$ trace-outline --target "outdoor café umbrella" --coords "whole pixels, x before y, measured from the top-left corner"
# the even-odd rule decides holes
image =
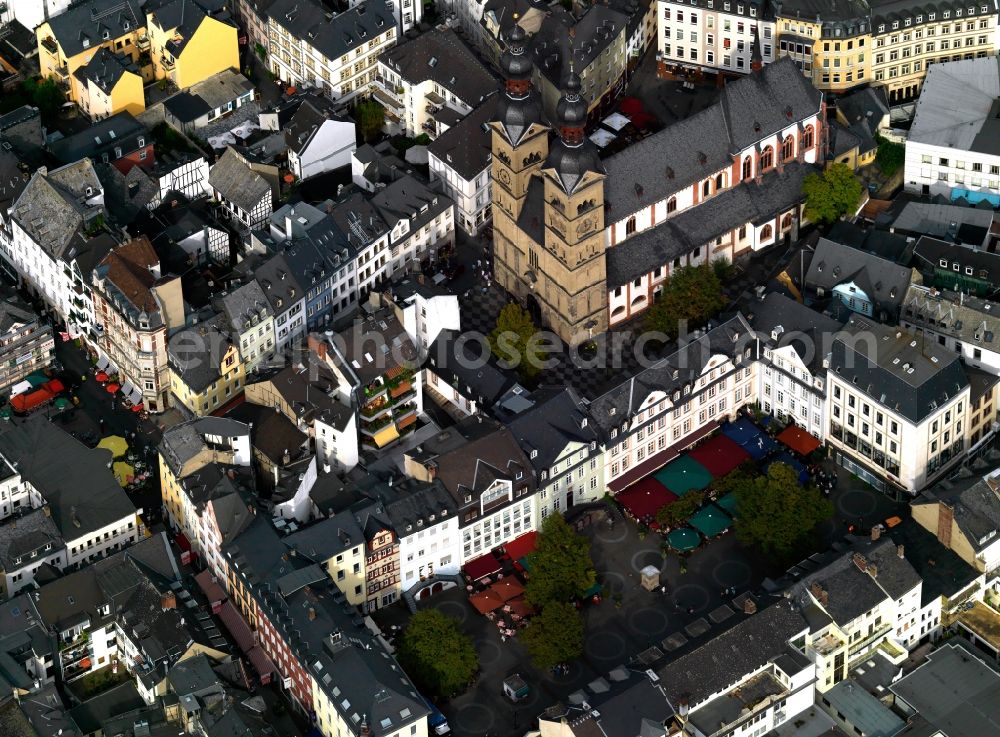
[[[128,449],[128,443],[122,436],[112,435],[104,438],[99,442],[97,447],[107,449],[112,452],[114,458],[118,458],[124,456]]]
[[[100,382],[105,382],[109,380],[109,376],[105,371],[100,371],[95,375],[95,379]]]
[[[113,395],[119,391],[120,385],[116,383],[109,383],[105,388],[108,393]]]
[[[124,487],[129,483],[130,479],[134,477],[135,473],[134,469],[130,464],[120,461],[114,463],[112,469],[114,474],[120,485]]]
[[[686,551],[694,549],[700,544],[700,538],[697,532],[689,528],[678,528],[673,530],[668,534],[667,539],[670,546],[679,551]]]

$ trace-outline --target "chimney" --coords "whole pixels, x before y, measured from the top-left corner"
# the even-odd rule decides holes
[[[904,559],[904,555],[905,551],[904,545],[900,544],[899,544],[896,551],[897,555],[900,559]]]
[[[937,536],[940,543],[950,550],[952,528],[953,524],[953,508],[945,502],[938,502],[938,513]]]
[[[750,615],[755,614],[757,610],[757,606],[755,601],[749,596],[744,600],[743,610],[745,614]]]
[[[855,552],[852,557],[853,562],[860,571],[865,572],[867,568],[867,562],[865,558],[861,553]]]
[[[871,541],[874,542],[879,540],[881,535],[881,525],[876,525],[872,527],[870,535],[871,537]]]
[[[867,571],[872,578],[876,578],[878,574],[878,570],[877,566],[873,563],[868,563]]]
[[[813,582],[810,587],[810,592],[815,599],[824,607],[828,605],[828,592],[817,582]]]
[[[176,597],[173,591],[169,591],[161,596],[161,610],[176,609]]]

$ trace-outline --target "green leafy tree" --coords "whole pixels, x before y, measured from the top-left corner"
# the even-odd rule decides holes
[[[807,546],[817,525],[834,514],[833,505],[813,486],[802,486],[795,470],[786,464],[773,463],[766,474],[749,480],[736,490],[736,511],[735,530],[740,541],[757,549],[778,562],[787,562]]]
[[[488,337],[490,349],[507,367],[516,368],[521,377],[529,381],[535,378],[541,370],[544,357],[534,339],[538,331],[528,312],[516,303],[509,303],[503,307],[493,330]]]
[[[803,183],[803,193],[805,197],[805,214],[808,219],[817,223],[831,223],[846,214],[855,212],[861,200],[862,194],[862,185],[851,169],[844,163],[835,163],[820,174],[808,174]]]
[[[33,105],[38,108],[41,116],[47,120],[57,115],[66,100],[65,94],[54,78],[49,77],[40,80],[32,78],[26,79],[22,84],[22,89]]]
[[[464,690],[478,670],[478,657],[471,638],[460,629],[457,621],[434,609],[417,611],[403,631],[397,656],[400,662],[424,692],[438,698],[448,698]]]
[[[646,325],[649,330],[663,332],[672,339],[678,336],[682,321],[686,322],[688,328],[700,327],[717,314],[725,305],[721,281],[715,267],[708,264],[697,266],[687,266],[674,271],[667,280],[661,293],[647,314]]]
[[[898,171],[903,166],[905,159],[905,146],[901,144],[890,141],[876,134],[876,139],[878,146],[876,154],[876,162],[884,175],[890,177]]]
[[[704,491],[693,490],[671,503],[665,505],[656,512],[656,521],[663,527],[675,528],[681,526],[702,504],[704,500]]]
[[[356,120],[360,134],[365,141],[372,141],[378,136],[385,124],[385,109],[381,104],[371,98],[358,102],[355,111]]]
[[[584,626],[582,618],[573,604],[566,602],[550,602],[539,614],[532,618],[529,625],[519,635],[535,666],[542,669],[548,669],[558,664],[574,660],[582,655],[584,639]]]
[[[564,519],[560,513],[545,517],[538,535],[535,550],[528,558],[530,573],[526,586],[525,597],[532,606],[543,609],[552,602],[562,603],[568,602],[580,596],[595,584],[596,574],[590,554],[590,544],[587,538],[577,533]]]

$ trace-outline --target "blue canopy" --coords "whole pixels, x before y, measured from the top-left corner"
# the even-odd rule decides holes
[[[787,452],[783,452],[773,459],[770,465],[774,463],[782,463],[791,467],[798,475],[800,483],[806,483],[809,479],[809,473],[804,465]]]
[[[760,460],[777,448],[779,444],[748,418],[742,418],[723,429],[723,434],[736,442],[755,460]]]

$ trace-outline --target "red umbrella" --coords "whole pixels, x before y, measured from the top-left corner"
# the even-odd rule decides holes
[[[105,387],[106,391],[110,394],[114,394],[119,391],[120,387],[117,383],[112,383]]]
[[[100,371],[95,375],[95,379],[100,382],[105,382],[109,380],[108,374],[102,371]]]
[[[131,411],[137,413],[142,411],[143,409],[143,405],[140,401],[140,403],[136,404],[131,407]]]

